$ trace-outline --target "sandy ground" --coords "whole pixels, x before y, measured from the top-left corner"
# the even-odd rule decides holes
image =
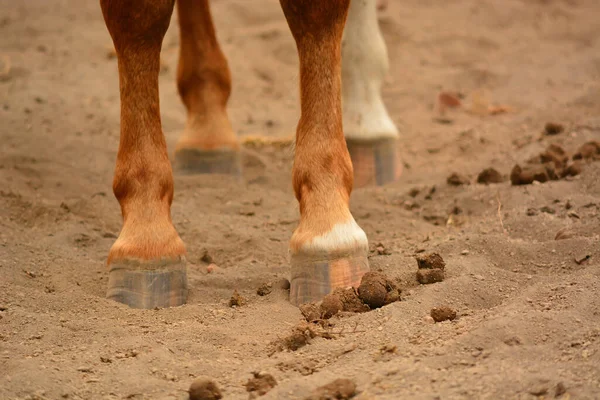
[[[214,176],[175,177],[176,193],[172,210],[174,223],[188,247],[191,294],[186,307],[146,311],[134,310],[104,299],[107,280],[105,257],[122,224],[119,207],[110,190],[118,141],[119,108],[116,60],[109,57],[110,42],[97,1],[56,0],[0,1],[0,399],[184,399],[195,376],[212,376],[228,399],[247,399],[245,384],[254,370],[271,373],[278,383],[264,399],[300,399],[339,376],[351,379],[358,385],[358,399],[505,399],[554,398],[593,399],[600,398],[600,163],[587,162],[580,176],[535,185],[475,184],[477,173],[492,166],[504,174],[555,142],[572,154],[584,141],[600,139],[600,4],[595,0],[394,0],[380,18],[392,65],[383,96],[399,129],[406,166],[402,180],[386,187],[354,190],[351,208],[374,248],[379,242],[392,254],[371,256],[371,266],[401,280],[403,300],[372,312],[332,318],[331,339],[317,337],[300,350],[271,353],[272,343],[287,335],[303,317],[279,288],[263,298],[255,294],[259,285],[288,277],[287,242],[299,218],[290,183],[291,150],[247,148],[245,183]],[[235,79],[229,114],[239,135],[286,136],[292,134],[298,117],[297,58],[294,44],[276,0],[219,0],[212,5],[219,35]],[[186,118],[175,87],[178,35],[175,16],[164,43],[164,70],[160,77],[163,124],[171,151]],[[421,287],[415,280],[415,251],[438,251],[448,263],[446,281]],[[433,101],[442,89],[464,93],[464,106],[439,119]],[[459,312],[457,320],[433,324],[427,318],[432,306],[450,305]],[[452,171],[469,176],[472,185],[449,187],[445,179]],[[549,120],[563,124],[566,130],[556,136],[540,135]],[[249,304],[233,309],[226,304],[236,288]],[[501,105],[507,112],[489,116],[473,111]],[[218,267],[207,274],[206,251]],[[570,233],[562,241],[554,238],[563,227]]]

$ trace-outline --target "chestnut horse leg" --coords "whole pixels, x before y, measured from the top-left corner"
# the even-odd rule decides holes
[[[297,128],[293,175],[293,185],[300,212],[300,222],[292,237],[290,244],[291,260],[291,284],[290,301],[296,305],[320,299],[337,287],[358,286],[362,277],[369,269],[367,257],[368,243],[364,232],[355,221],[349,210],[349,199],[353,184],[353,170],[342,127],[341,82],[341,40],[350,0],[280,0],[286,18],[297,45],[300,67],[301,116]]]
[[[227,115],[226,106],[231,90],[231,80],[227,62],[217,42],[209,7],[208,0],[177,0],[180,30],[180,53],[177,78],[179,92],[188,112],[187,124],[177,143],[175,153],[175,168],[178,173],[221,173],[237,175],[241,174],[239,143]]]
[[[120,204],[123,217],[123,227],[108,256],[109,274],[107,297],[136,308],[148,308],[174,306],[186,303],[187,287],[185,260],[185,247],[171,221],[170,208],[173,196],[173,178],[160,118],[158,88],[159,59],[163,37],[168,27],[175,0],[142,0],[134,2],[127,0],[100,0],[103,15],[116,50],[118,61],[121,107],[120,140],[113,185],[113,191]]]
[[[348,147],[353,162],[354,170],[355,186],[382,185],[397,180],[400,176],[402,168],[398,147],[398,130],[389,116],[381,96],[382,84],[389,67],[386,46],[379,29],[377,17],[377,0],[358,0],[351,2],[343,38],[342,52],[343,112],[344,129]]]

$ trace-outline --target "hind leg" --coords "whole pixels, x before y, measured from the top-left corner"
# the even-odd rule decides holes
[[[175,167],[177,172],[186,173],[220,173],[240,175],[241,169],[238,139],[233,130],[227,114],[226,107],[231,91],[231,79],[227,61],[224,56],[217,41],[209,7],[208,0],[177,0],[180,31],[180,54],[177,75],[177,83],[180,95],[186,107],[188,115],[186,126],[177,143],[175,153]]]
[[[389,116],[381,96],[382,84],[389,67],[386,46],[379,29],[376,12],[377,0],[360,0],[351,2],[343,39],[342,52],[343,112],[345,136],[354,167],[355,186],[359,187],[371,185],[382,185],[396,180],[400,177],[402,166],[397,145],[398,131],[394,123]]]
[[[121,108],[120,139],[113,184],[113,191],[120,204],[123,217],[123,227],[108,256],[109,276],[107,297],[135,308],[147,308],[177,306],[186,302],[187,288],[185,257],[186,249],[171,221],[170,208],[173,197],[173,178],[160,118],[158,88],[158,78],[162,40],[170,22],[174,0],[143,0],[134,2],[127,0],[100,0],[103,15],[116,49],[118,60]]]

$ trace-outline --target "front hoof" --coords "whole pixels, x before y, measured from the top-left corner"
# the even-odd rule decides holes
[[[185,258],[181,257],[177,259],[154,260],[150,261],[126,260],[113,261],[110,265],[107,298],[127,305],[133,308],[148,309],[174,307],[186,304],[188,290]]]
[[[292,257],[291,265],[290,296],[290,302],[294,305],[298,306],[305,303],[322,300],[328,294],[337,288],[358,287],[364,274],[369,271],[369,264],[366,255],[354,256],[345,256],[328,260],[310,260],[309,258],[298,255]]]
[[[403,167],[398,146],[398,140],[394,138],[382,138],[384,139],[366,140],[346,139],[347,145],[352,161],[354,172],[354,187],[381,186],[398,180],[401,176]]]
[[[241,177],[242,170],[241,155],[238,150],[228,149],[205,150],[193,148],[182,148],[175,151],[175,157],[174,168],[176,173],[187,175],[200,174],[226,174]]]

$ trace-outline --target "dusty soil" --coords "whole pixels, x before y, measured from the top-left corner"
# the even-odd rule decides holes
[[[118,138],[119,110],[117,70],[97,1],[55,0],[0,1],[0,399],[184,399],[195,376],[214,378],[226,399],[247,399],[245,384],[257,371],[271,374],[278,383],[264,398],[302,399],[337,378],[349,378],[357,385],[358,399],[526,399],[538,396],[585,399],[600,398],[600,162],[585,163],[581,175],[541,184],[511,186],[508,177],[514,164],[523,163],[555,142],[572,154],[583,142],[600,139],[600,3],[595,0],[394,0],[380,17],[392,65],[384,98],[399,129],[406,166],[402,180],[387,187],[354,190],[351,209],[373,245],[372,268],[401,281],[402,300],[368,313],[333,317],[330,338],[319,336],[295,352],[268,353],[273,343],[288,335],[303,315],[286,301],[286,292],[278,282],[288,276],[287,242],[299,218],[290,183],[291,150],[272,147],[248,148],[244,184],[214,176],[176,177],[176,194],[172,210],[174,223],[188,247],[191,294],[188,305],[174,309],[136,311],[104,299],[107,280],[105,257],[120,228],[121,216],[111,188]],[[234,89],[229,112],[239,135],[290,136],[298,119],[297,60],[294,44],[276,0],[219,0],[212,4],[220,39],[233,71]],[[174,84],[178,39],[175,15],[164,43],[161,100],[163,122],[171,151],[186,118]],[[420,286],[416,281],[415,252],[438,252],[446,262],[444,282]],[[457,320],[432,324],[429,310],[445,305],[458,311]],[[462,106],[445,109],[434,105],[440,91],[460,92]],[[477,174],[491,166],[508,178],[500,184],[476,184]],[[471,185],[451,186],[445,182],[452,172],[468,177]],[[547,122],[563,124],[564,132],[542,137]],[[236,289],[248,304],[232,308],[227,303]],[[257,287],[272,282],[272,293],[258,297]],[[571,233],[559,241],[554,238],[565,227]]]

